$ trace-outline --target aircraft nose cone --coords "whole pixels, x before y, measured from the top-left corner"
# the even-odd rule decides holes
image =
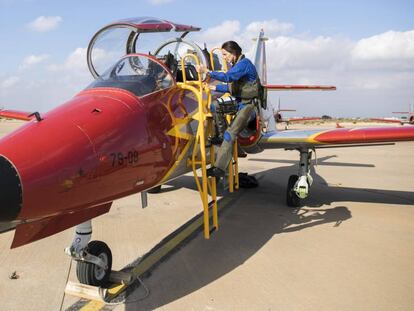
[[[16,219],[21,209],[22,205],[22,188],[20,179],[16,169],[5,157],[0,155],[0,222],[12,221]]]

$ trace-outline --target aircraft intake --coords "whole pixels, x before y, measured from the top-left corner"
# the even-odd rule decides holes
[[[22,205],[22,188],[19,176],[16,170],[10,161],[5,158],[6,157],[0,155],[0,222],[5,222],[15,220],[20,212]]]

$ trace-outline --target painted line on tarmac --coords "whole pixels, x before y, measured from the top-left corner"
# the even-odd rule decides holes
[[[164,259],[171,254],[185,243],[195,237],[203,228],[203,212],[201,212],[162,240],[162,241],[146,254],[142,258],[136,266],[129,272],[132,272],[134,278],[143,276],[152,269],[156,267]],[[113,300],[127,289],[128,285],[118,284],[108,290],[107,303],[101,301],[91,300],[84,302],[81,300],[77,302],[67,309],[65,310],[76,311],[74,310],[87,311],[98,311],[103,309],[107,304],[111,305],[111,300]],[[244,193],[243,189],[239,189],[238,191],[232,194],[226,194],[226,196],[218,200],[218,211],[220,215],[225,208],[238,199]],[[212,218],[211,207],[210,209],[210,219]],[[130,286],[136,283],[134,281],[133,283],[129,285]]]

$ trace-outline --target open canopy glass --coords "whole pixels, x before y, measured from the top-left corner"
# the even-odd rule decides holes
[[[139,40],[142,34],[152,34],[154,35],[162,33],[181,32],[181,38],[185,36],[188,32],[201,30],[200,28],[192,26],[173,23],[168,21],[151,17],[139,17],[137,18],[125,19],[110,24],[102,28],[94,35],[89,44],[87,54],[87,60],[89,69],[92,75],[97,79],[106,70],[125,55],[140,52],[148,53],[152,51],[151,49],[143,50],[148,46],[143,44],[141,48]],[[155,43],[161,43],[154,38]]]

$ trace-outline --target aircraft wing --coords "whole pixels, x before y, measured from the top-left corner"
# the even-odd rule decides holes
[[[297,91],[304,90],[304,91],[308,90],[312,90],[331,91],[336,90],[336,86],[316,85],[275,85],[265,84],[263,87],[269,91]]]
[[[324,130],[293,130],[277,132],[270,132],[263,135],[259,143],[261,147],[266,149],[279,148],[297,149],[298,148],[323,148],[335,146],[336,147],[345,147],[351,145],[364,145],[402,141],[414,141],[414,127],[370,127],[366,128],[339,128]]]
[[[31,112],[27,112],[12,110],[0,110],[0,118],[14,119],[18,120],[27,121],[33,120],[32,119],[36,117]]]
[[[321,120],[321,118],[315,117],[305,117],[301,118],[292,118],[286,119],[290,122],[297,122],[308,121],[317,120]]]
[[[397,123],[401,123],[401,121],[396,119],[386,119],[376,118],[372,118],[369,120],[382,122]]]

